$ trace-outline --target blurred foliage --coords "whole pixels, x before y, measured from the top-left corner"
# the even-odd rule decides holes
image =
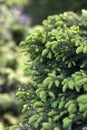
[[[27,5],[28,2],[29,4],[29,0],[2,0],[6,5],[10,7],[14,6],[18,6],[22,7]]]
[[[21,108],[22,103],[17,101],[16,99],[16,95],[15,94],[19,86],[20,86],[27,81],[31,80],[28,77],[24,76],[24,74],[22,70],[24,69],[24,62],[26,59],[21,53],[20,55],[19,46],[18,48],[20,41],[22,41],[28,33],[28,29],[30,26],[29,17],[24,14],[23,13],[21,8],[17,7],[12,7],[10,8],[8,7],[4,4],[0,4],[0,130],[4,130],[6,126],[17,124],[19,121]]]
[[[23,111],[26,115],[22,122],[23,128],[24,126],[26,130],[87,130],[87,12],[86,10],[82,10],[82,14],[80,16],[75,13],[71,12],[65,12],[62,14],[50,16],[45,20],[43,21],[42,28],[34,30],[32,34],[27,37],[25,41],[21,42],[21,47],[26,53],[26,54],[29,58],[28,62],[27,60],[26,68],[25,72],[32,77],[33,82],[28,84],[24,87],[19,88],[19,90],[16,95],[17,95],[19,99],[23,101],[23,106],[22,113]]]

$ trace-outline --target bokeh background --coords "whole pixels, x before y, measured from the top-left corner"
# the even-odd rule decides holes
[[[41,22],[49,15],[57,14],[62,13],[65,11],[73,11],[76,13],[80,14],[81,10],[83,9],[87,9],[87,1],[85,0],[37,0],[0,0],[0,130],[5,130],[6,127],[9,126],[13,125],[18,124],[19,120],[21,120],[24,115],[21,112],[22,106],[22,102],[17,100],[16,97],[16,91],[18,90],[19,86],[23,86],[25,83],[30,81],[30,77],[26,77],[24,73],[23,74],[25,60],[26,61],[27,60],[24,55],[21,51],[19,46],[21,41],[25,39],[25,37],[31,33],[34,28],[41,26]]]

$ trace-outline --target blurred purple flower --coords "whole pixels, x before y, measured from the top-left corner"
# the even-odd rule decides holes
[[[38,110],[36,109],[38,108],[33,108],[34,111]]]
[[[29,22],[29,16],[28,15],[24,15],[24,14],[20,16],[19,19],[20,23],[22,23],[22,24],[27,22],[28,20]]]
[[[29,18],[28,14],[23,13],[23,10],[20,8],[12,8],[11,10],[13,14],[16,18],[16,20],[17,20],[22,24],[27,23],[25,22],[30,22],[30,16]]]
[[[20,8],[13,8],[12,11],[15,15],[21,15],[22,13],[22,9]]]

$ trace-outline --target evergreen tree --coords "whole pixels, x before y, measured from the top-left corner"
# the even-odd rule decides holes
[[[82,10],[82,15],[80,16],[72,12],[66,12],[62,14],[58,15],[50,16],[45,20],[43,22],[42,28],[40,29],[36,29],[32,34],[27,37],[25,41],[21,42],[21,46],[29,58],[29,59],[26,64],[26,68],[25,71],[26,75],[30,75],[32,79],[32,82],[31,82],[25,86],[21,87],[17,93],[18,98],[22,100],[24,102],[24,106],[23,107],[22,112],[26,113],[26,117],[24,118],[22,123],[23,127],[29,130],[87,130],[87,12],[86,10]]]

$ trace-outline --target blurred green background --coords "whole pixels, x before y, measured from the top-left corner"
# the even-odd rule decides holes
[[[26,59],[19,48],[19,45],[22,40],[28,35],[30,34],[35,27],[39,27],[36,25],[41,25],[42,20],[46,18],[49,15],[57,14],[61,13],[65,11],[73,11],[76,13],[80,13],[82,8],[83,9],[87,9],[87,1],[85,0],[80,1],[80,0],[32,0],[0,0],[0,130],[5,130],[6,126],[15,125],[13,124],[18,124],[19,120],[21,119],[23,115],[21,113],[22,103],[16,100],[16,92],[19,86],[22,86],[25,82],[29,82],[30,78],[25,76],[23,72],[24,68],[24,64]]]

